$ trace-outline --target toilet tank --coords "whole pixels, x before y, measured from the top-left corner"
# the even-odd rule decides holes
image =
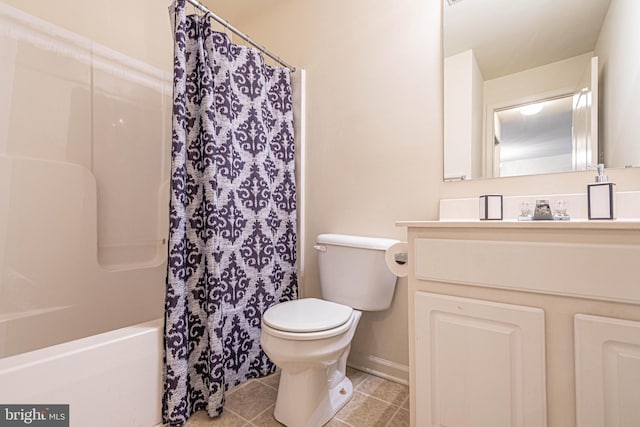
[[[322,234],[317,237],[317,243],[315,247],[317,251],[320,276],[320,283],[323,299],[346,305],[359,310],[368,311],[378,311],[388,309],[392,301],[396,283],[396,277],[388,268],[385,261],[386,250],[398,240],[336,234]]]

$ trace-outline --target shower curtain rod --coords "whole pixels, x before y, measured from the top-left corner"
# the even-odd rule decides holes
[[[291,72],[295,72],[296,68],[288,64],[279,57],[271,52],[263,46],[257,43],[239,30],[234,27],[228,22],[218,16],[197,0],[186,0],[191,4],[198,9],[206,13],[209,13],[213,19],[231,31],[275,61],[279,64],[291,70]]]

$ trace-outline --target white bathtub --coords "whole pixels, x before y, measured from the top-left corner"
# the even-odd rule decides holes
[[[103,426],[126,427],[150,427],[161,424],[162,363],[162,337],[163,327],[162,318],[152,321],[5,358],[0,359],[0,404],[70,404],[70,426],[81,427],[99,427]]]

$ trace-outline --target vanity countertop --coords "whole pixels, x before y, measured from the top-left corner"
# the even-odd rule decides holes
[[[549,221],[528,221],[506,220],[498,221],[462,220],[450,220],[440,221],[434,220],[412,221],[397,221],[395,226],[411,228],[430,228],[434,229],[453,228],[506,229],[548,229],[579,230],[621,230],[640,231],[640,221],[636,220],[593,220]]]

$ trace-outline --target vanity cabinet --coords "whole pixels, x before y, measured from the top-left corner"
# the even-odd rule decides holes
[[[416,426],[483,426],[502,427],[519,426],[542,427],[546,424],[544,324],[544,313],[542,309],[437,294],[419,291],[415,295],[415,335],[416,371],[416,396],[420,396],[416,410]]]
[[[633,427],[640,426],[640,322],[622,320],[611,318],[578,314],[575,318],[575,345],[577,422],[580,427],[598,427],[602,426],[621,427],[626,426]]]
[[[408,230],[410,274],[409,279],[410,385],[411,425],[415,427],[519,426],[580,427],[602,426],[617,427],[640,426],[640,222],[532,222],[476,222],[401,222]]]

